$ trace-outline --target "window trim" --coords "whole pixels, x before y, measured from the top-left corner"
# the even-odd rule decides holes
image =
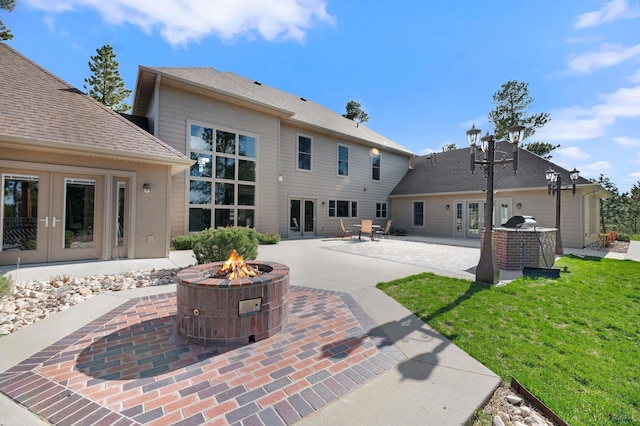
[[[295,159],[295,163],[296,171],[306,172],[309,173],[313,171],[313,146],[314,144],[313,137],[307,134],[301,133],[296,133],[296,142]],[[302,137],[309,139],[310,143],[310,150],[309,155],[310,159],[309,164],[309,169],[299,168],[300,152],[300,138]]]
[[[339,177],[343,178],[347,178],[349,177],[350,155],[350,146],[349,146],[345,144],[338,143],[337,145],[336,154],[336,175]],[[346,174],[341,174],[340,171],[340,149],[342,148],[346,148],[347,152],[346,169]]]
[[[187,120],[186,135],[186,155],[190,157],[192,153],[199,154],[205,153],[211,157],[211,176],[191,176],[191,168],[186,169],[185,189],[186,193],[185,214],[185,228],[190,234],[197,231],[190,231],[190,209],[211,210],[211,221],[210,226],[215,226],[216,210],[230,210],[236,225],[240,217],[240,211],[253,210],[253,227],[257,224],[259,197],[259,190],[258,186],[260,146],[260,136],[252,132],[230,128],[216,124],[193,120]],[[212,129],[213,135],[211,150],[200,150],[191,148],[191,126],[198,126]],[[210,203],[202,204],[190,204],[190,187],[192,181],[201,181],[210,182],[212,191]],[[234,158],[235,170],[233,179],[217,179],[215,171],[216,157]],[[230,205],[215,204],[215,183],[234,184],[234,204]],[[222,131],[235,134],[235,154],[217,152],[215,139],[217,131]],[[241,160],[253,161],[255,165],[255,181],[247,181],[239,179],[240,170],[239,165]],[[255,139],[255,157],[249,157],[239,154],[240,135]],[[239,189],[241,185],[254,186],[254,205],[239,205]]]
[[[359,208],[359,200],[349,200],[333,198],[327,200],[327,217],[331,219],[354,218],[358,218],[359,216],[358,208]],[[338,216],[338,202],[347,202],[348,216]],[[331,213],[332,209],[334,211],[332,215]],[[355,215],[353,214],[355,209]]]
[[[379,151],[378,154],[373,154],[370,159],[371,163],[371,175],[370,177],[372,182],[380,182],[382,181],[381,177],[382,177],[381,171],[382,159],[381,154]],[[378,157],[379,159],[379,165],[377,166],[378,174],[378,179],[374,179],[374,171],[376,168],[373,163],[374,159],[374,158]]]
[[[416,200],[412,202],[412,227],[419,228],[424,228],[426,223],[426,204],[424,200]],[[422,204],[422,224],[418,225],[417,223],[416,225],[416,217],[415,206],[418,204]]]
[[[386,202],[376,202],[375,209],[375,215],[376,219],[387,219],[388,217],[388,202],[384,201]],[[380,210],[384,210],[384,215],[379,215]],[[382,209],[383,204],[384,205],[384,209]]]

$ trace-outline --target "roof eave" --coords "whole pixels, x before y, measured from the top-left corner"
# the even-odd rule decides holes
[[[294,112],[272,105],[247,98],[227,91],[221,90],[183,78],[162,72],[162,71],[151,67],[139,66],[138,77],[139,81],[141,76],[145,72],[161,77],[163,81],[173,81],[184,85],[193,87],[198,89],[224,98],[232,103],[255,109],[262,111],[266,110],[277,116],[285,118],[293,116]],[[138,97],[136,92],[134,99],[134,106],[132,110],[135,113],[143,113],[137,111],[138,105]],[[136,87],[138,91],[139,83]]]
[[[13,137],[1,137],[1,145],[9,148],[24,149],[34,151],[54,153],[68,155],[70,151],[78,155],[99,158],[128,161],[132,161],[150,164],[166,165],[172,167],[172,174],[177,174],[189,168],[195,162],[185,156],[177,157],[168,157],[149,154],[134,153],[96,147],[90,147],[73,144],[42,140],[36,140]]]

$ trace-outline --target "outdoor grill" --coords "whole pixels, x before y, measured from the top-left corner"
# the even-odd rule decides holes
[[[507,228],[530,229],[534,229],[537,225],[536,219],[531,216],[527,216],[517,215],[511,217],[506,223],[502,224],[502,227]]]

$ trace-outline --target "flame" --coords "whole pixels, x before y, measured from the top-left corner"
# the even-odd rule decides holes
[[[238,254],[234,248],[227,259],[224,263],[222,267],[217,271],[217,274],[229,274],[228,279],[251,277],[258,276],[258,272],[250,266],[245,263],[242,256]]]

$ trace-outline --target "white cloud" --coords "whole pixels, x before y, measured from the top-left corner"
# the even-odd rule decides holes
[[[629,47],[625,47],[617,44],[606,44],[601,46],[600,51],[592,51],[577,55],[573,55],[569,62],[569,67],[571,71],[583,73],[589,73],[599,68],[605,68],[615,66],[636,56],[640,55],[640,44]]]
[[[597,178],[601,174],[603,174],[608,171],[612,170],[611,164],[606,161],[599,161],[594,163],[583,165],[580,170],[580,175],[586,178],[592,178],[590,177]]]
[[[614,92],[600,95],[600,103],[589,108],[581,107],[570,107],[550,111],[550,122],[536,134],[536,139],[544,140],[553,143],[572,140],[585,140],[603,136],[607,128],[614,124],[617,118],[624,117],[640,117],[640,86],[629,88],[621,88]]]
[[[613,140],[619,145],[623,147],[630,148],[635,148],[640,147],[640,138],[622,137],[614,137]]]
[[[596,26],[606,23],[610,23],[620,19],[631,19],[640,16],[640,13],[636,10],[631,10],[628,5],[627,0],[612,0],[607,3],[599,10],[585,13],[578,16],[575,24],[574,25],[575,28],[582,28]]]
[[[418,153],[418,155],[423,156],[423,155],[427,155],[433,153],[438,151],[436,151],[430,148],[422,148]]]
[[[333,24],[334,18],[326,12],[326,0],[180,0],[138,0],[134,2],[127,0],[23,0],[28,4],[37,9],[59,13],[73,10],[88,9],[95,9],[106,22],[114,25],[131,24],[137,26],[148,33],[158,29],[163,38],[173,45],[183,45],[212,35],[225,39],[230,39],[240,36],[251,38],[258,36],[270,41],[281,39],[291,39],[302,42],[305,37],[306,31],[319,22]]]
[[[581,161],[589,159],[592,156],[577,148],[579,147],[562,147],[554,150],[553,153],[555,156],[556,154],[560,156],[566,161],[572,160],[577,161]]]

